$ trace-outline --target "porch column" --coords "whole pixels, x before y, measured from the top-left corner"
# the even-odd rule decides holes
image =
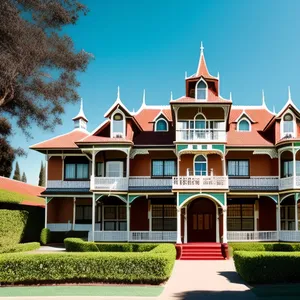
[[[257,231],[258,230],[257,223],[259,216],[258,204],[258,200],[255,200],[254,209],[254,231]]]
[[[298,205],[297,193],[294,194],[295,204],[295,231],[298,231],[298,207],[297,203]]]
[[[95,233],[95,195],[93,192],[92,205],[92,241],[96,240],[95,239],[95,235],[94,237]]]
[[[223,243],[227,243],[227,206],[224,206],[223,209]]]
[[[278,204],[276,206],[276,227],[278,238],[279,241],[280,239],[280,233],[281,227],[280,212],[280,195],[278,198]]]
[[[184,220],[184,243],[187,243],[187,239],[188,241],[187,236],[188,233],[187,228],[187,206],[185,206],[184,211],[185,211]]]
[[[293,188],[296,188],[296,152],[293,146]]]
[[[222,167],[223,171],[222,169],[223,173],[223,176],[226,176],[226,161],[225,157],[222,157]]]
[[[74,197],[73,200],[73,217],[72,222],[73,220],[72,225],[72,229],[74,232],[75,228],[76,213],[76,197]]]
[[[129,149],[127,154],[126,169],[126,178],[129,178],[129,172],[130,166],[130,162]]]
[[[45,200],[45,222],[44,227],[47,228],[47,213],[48,207],[47,209],[48,203],[48,197],[46,197]]]
[[[127,217],[127,240],[129,243],[130,239],[130,207],[129,198],[127,195],[127,201],[126,205],[127,211],[126,215]]]
[[[148,199],[148,213],[149,227],[149,231],[152,231],[152,219],[151,204],[151,200]]]
[[[94,189],[95,173],[95,150],[93,150],[92,153],[92,166],[91,181],[91,187],[92,191]]]
[[[219,225],[219,215],[218,210],[218,206],[215,202],[216,208],[216,242],[219,243],[220,241]]]
[[[177,208],[177,239],[176,243],[179,244],[181,244],[182,243],[181,238],[181,209],[178,205]]]
[[[48,163],[49,157],[47,153],[45,156],[45,188],[47,188],[48,176]]]

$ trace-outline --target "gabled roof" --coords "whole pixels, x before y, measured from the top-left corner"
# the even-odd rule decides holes
[[[43,149],[77,149],[78,147],[75,143],[75,142],[80,140],[89,135],[89,133],[88,132],[81,129],[75,129],[72,131],[67,133],[42,142],[34,145],[30,146],[30,149],[40,150]]]
[[[243,118],[244,117],[245,117],[252,123],[256,123],[247,113],[244,109],[243,110],[239,116],[234,122],[236,123],[240,121],[239,120]]]
[[[183,96],[177,99],[172,100],[171,99],[170,104],[183,103],[200,103],[202,104],[214,102],[212,103],[226,103],[230,104],[233,102],[230,100],[222,98],[224,97],[218,96],[215,93],[209,89],[208,90],[208,95],[207,100],[199,100],[191,97]]]
[[[153,120],[152,122],[156,122],[159,118],[163,118],[162,117],[168,121],[169,121],[167,116],[166,115],[163,111],[162,109]]]
[[[124,138],[114,138],[108,137],[96,136],[90,135],[76,142],[76,144],[85,144],[92,143],[96,144],[100,143],[132,143],[132,141]]]

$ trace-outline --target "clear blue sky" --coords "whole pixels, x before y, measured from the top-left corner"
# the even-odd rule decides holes
[[[139,108],[142,98],[142,89],[146,89],[146,104],[168,104],[171,89],[175,98],[184,95],[184,71],[190,75],[196,71],[199,55],[200,40],[204,43],[206,60],[210,73],[216,75],[219,70],[221,79],[221,95],[227,98],[231,90],[234,104],[243,105],[259,105],[261,101],[261,89],[265,90],[266,102],[271,110],[274,104],[278,112],[287,100],[287,86],[291,85],[292,99],[300,108],[300,41],[300,1],[257,0],[249,1],[227,1],[138,0],[115,0],[105,1],[85,0],[91,12],[81,19],[77,25],[67,28],[66,32],[73,38],[77,49],[83,49],[94,54],[95,59],[84,74],[80,74],[79,78],[81,85],[79,92],[84,99],[85,113],[89,120],[88,129],[91,131],[103,121],[103,114],[116,99],[117,85],[121,90],[121,99],[130,110]],[[55,128],[54,132],[44,132],[35,126],[31,127],[34,139],[26,140],[18,130],[12,140],[12,145],[26,148],[28,154],[27,158],[18,158],[21,170],[26,172],[29,183],[37,184],[40,165],[43,155],[27,148],[31,145],[72,130],[73,126],[72,118],[78,113],[79,105],[66,106],[63,125]]]

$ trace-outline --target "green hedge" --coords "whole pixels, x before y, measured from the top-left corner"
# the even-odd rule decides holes
[[[59,283],[64,282],[104,282],[127,283],[144,283],[159,284],[169,278],[175,261],[175,247],[171,244],[162,244],[148,252],[132,253],[100,252],[94,253],[69,253],[21,254],[4,254],[0,256],[0,284],[10,284],[19,283],[26,284],[51,282],[55,282]]]
[[[256,251],[252,252],[248,251],[234,251],[234,261],[236,269],[240,276],[246,281],[250,283],[277,283],[296,282],[300,282],[300,252],[260,252]]]
[[[47,228],[43,228],[40,235],[40,241],[42,245],[46,245],[46,244],[50,243],[51,239],[51,231]]]
[[[102,252],[146,252],[152,250],[160,244],[150,243],[102,243],[86,242],[79,238],[65,238],[64,242],[67,252],[93,252],[97,251]]]
[[[12,245],[5,247],[0,248],[0,253],[4,253],[21,252],[30,251],[35,250],[40,248],[40,243],[36,242],[29,242],[31,243],[27,243]]]
[[[24,233],[24,231],[27,221],[28,216],[28,212],[26,211],[11,210],[1,209],[0,212],[0,248],[4,247],[4,248],[20,243],[21,240]]]
[[[287,252],[300,251],[300,243],[280,243],[276,242],[272,243],[250,242],[239,242],[237,243],[229,243],[229,245],[232,249],[231,251],[232,253],[236,251],[256,251]]]

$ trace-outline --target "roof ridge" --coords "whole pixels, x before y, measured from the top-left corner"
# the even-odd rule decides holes
[[[37,188],[44,189],[46,188],[44,187],[40,187],[42,186],[35,185],[28,183],[23,182],[18,180],[15,180],[15,179],[2,176],[0,176],[0,179],[3,179],[1,178],[9,180],[25,185],[29,185]],[[39,197],[38,195],[37,197]]]

